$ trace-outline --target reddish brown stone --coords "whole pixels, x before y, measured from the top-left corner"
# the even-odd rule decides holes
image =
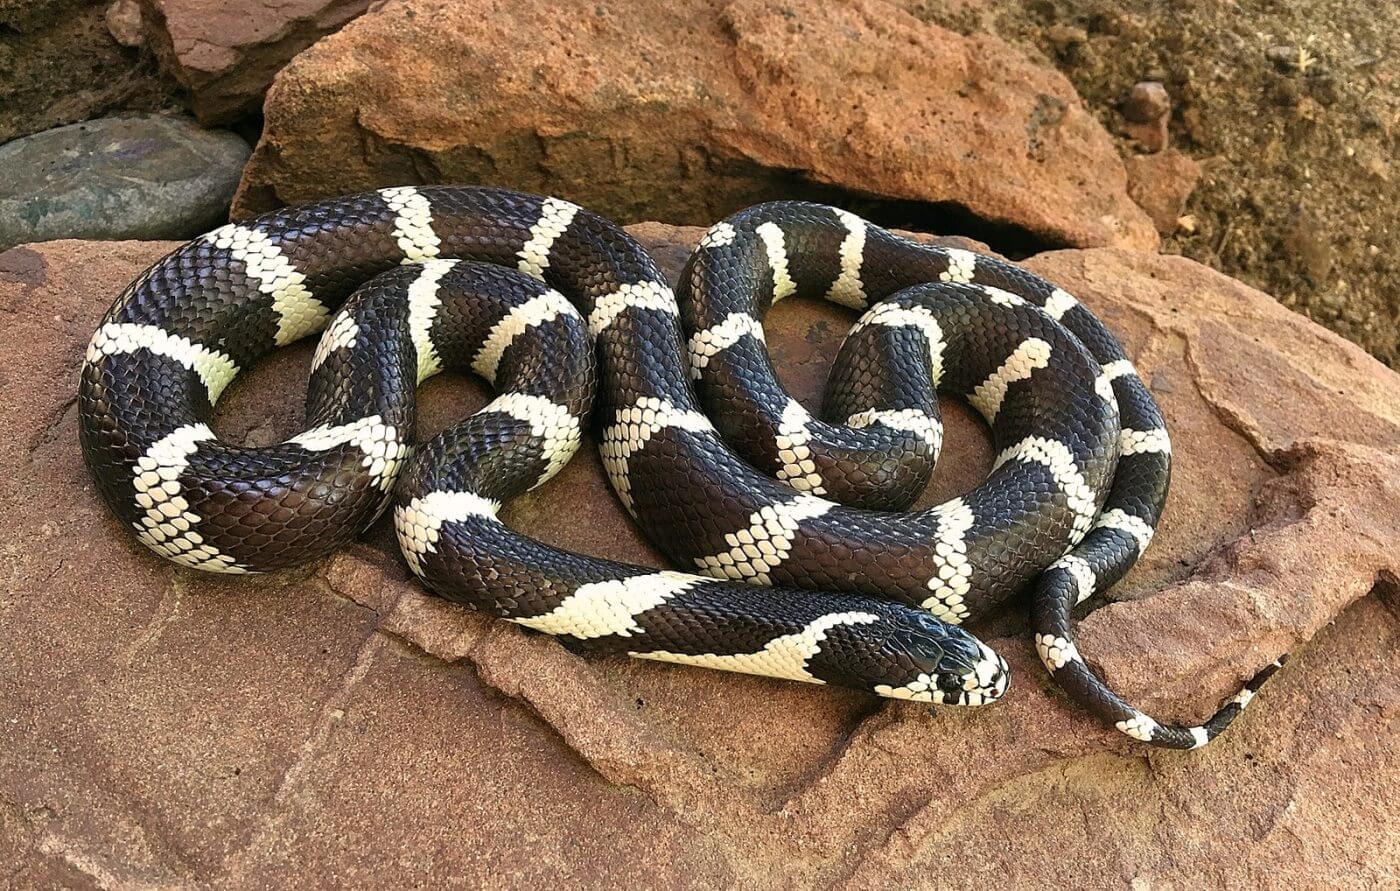
[[[1128,194],[1149,215],[1160,234],[1167,236],[1177,231],[1179,219],[1201,176],[1200,166],[1190,157],[1182,153],[1170,150],[1156,154],[1133,156],[1124,160],[1128,174]]]
[[[1161,82],[1146,81],[1134,85],[1123,104],[1122,111],[1125,119],[1132,123],[1144,124],[1157,122],[1167,117],[1171,110],[1171,98]]]
[[[225,124],[258,110],[264,94],[277,71],[291,59],[322,36],[335,31],[368,8],[373,0],[271,0],[252,6],[220,0],[142,0],[145,37],[164,67],[188,91],[191,109],[204,125]]]
[[[1063,698],[1038,666],[1019,607],[977,629],[1011,661],[1015,679],[1005,702],[982,710],[926,710],[834,690],[620,659],[581,660],[554,643],[427,596],[407,578],[384,522],[347,551],[299,572],[226,580],[170,567],[145,552],[103,508],[78,454],[73,393],[86,340],[112,295],[170,245],[60,242],[0,253],[0,424],[0,548],[6,575],[0,616],[0,871],[13,886],[526,885],[953,887],[1395,886],[1400,879],[1400,725],[1400,378],[1364,353],[1257,292],[1186,260],[1105,249],[1044,254],[1028,264],[1083,298],[1116,331],[1164,407],[1176,452],[1176,477],[1164,522],[1146,558],[1082,626],[1082,650],[1123,691],[1175,718],[1205,714],[1246,675],[1284,649],[1296,655],[1228,734],[1199,753],[1150,752],[1104,730]],[[657,556],[616,505],[590,443],[556,480],[510,506],[506,519],[550,543],[659,566]],[[232,390],[217,425],[224,436],[265,443],[295,432],[310,345],[278,354]],[[851,313],[791,300],[775,309],[767,330],[785,382],[810,405]],[[979,424],[951,404],[947,453],[925,502],[968,489],[992,460]],[[425,433],[485,401],[484,387],[438,379],[424,391]],[[673,274],[698,232],[650,224],[633,229]]]
[[[1064,78],[989,35],[958,36],[875,0],[836,4],[807,0],[681,0],[665,4],[636,0],[590,5],[585,15],[561,15],[557,4],[537,0],[495,5],[488,16],[474,5],[433,0],[408,0],[379,7],[302,53],[280,74],[267,99],[264,135],[245,176],[233,213],[243,217],[288,202],[406,182],[486,183],[560,195],[620,220],[665,219],[704,225],[757,200],[798,196],[896,199],[923,203],[934,220],[947,203],[992,224],[1007,224],[1052,244],[1154,247],[1158,239],[1147,218],[1127,197],[1125,172],[1112,141]]]
[[[1171,107],[1170,97],[1162,84],[1155,82],[1144,82],[1134,85],[1122,107],[1125,122],[1123,129],[1126,135],[1135,141],[1149,154],[1163,151],[1169,143],[1168,125]]]
[[[1142,150],[1150,154],[1163,151],[1169,143],[1168,122],[1166,118],[1147,124],[1126,123],[1123,128],[1125,135],[1136,141]]]

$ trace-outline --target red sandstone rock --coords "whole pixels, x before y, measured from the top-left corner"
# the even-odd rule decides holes
[[[1146,558],[1083,625],[1082,651],[1125,692],[1173,717],[1201,716],[1259,665],[1286,649],[1296,656],[1225,736],[1196,754],[1145,750],[1100,727],[1064,698],[1039,668],[1020,608],[978,628],[1013,664],[1007,701],[982,710],[925,710],[834,690],[627,660],[592,660],[429,596],[408,579],[383,521],[362,542],[311,568],[258,578],[216,578],[172,567],[147,554],[103,508],[78,454],[73,393],[86,340],[111,297],[169,244],[59,242],[0,253],[0,424],[0,553],[6,576],[0,615],[0,872],[16,887],[89,886],[445,885],[984,887],[1395,886],[1400,880],[1400,582],[1400,378],[1370,357],[1258,292],[1186,260],[1104,249],[1040,255],[1027,264],[1076,293],[1113,327],[1164,407],[1176,452],[1176,477],[1163,524]],[[509,507],[507,520],[556,545],[659,566],[656,554],[618,508],[590,443],[556,480]],[[310,344],[276,355],[232,390],[217,425],[223,436],[265,443],[295,432]],[[785,382],[810,404],[851,313],[791,300],[774,310],[768,336]],[[966,410],[947,406],[948,448],[925,502],[968,489],[990,465],[991,450]],[[479,386],[438,379],[424,388],[424,434],[485,401]],[[673,275],[699,232],[651,224],[633,229]]]
[[[222,0],[142,0],[146,38],[162,64],[189,93],[191,110],[205,125],[224,124],[256,111],[275,73],[297,54],[323,36],[334,31],[367,9],[373,0],[262,0],[257,4],[229,3]]]
[[[1179,152],[1169,150],[1156,154],[1132,156],[1124,160],[1128,175],[1128,194],[1151,218],[1159,233],[1166,236],[1175,232],[1187,201],[1201,178],[1201,167],[1189,156]]]
[[[1049,244],[1155,247],[1151,223],[1127,196],[1124,170],[1113,143],[1064,78],[989,35],[958,36],[875,0],[833,4],[810,0],[682,0],[664,4],[635,0],[592,5],[581,15],[561,15],[557,4],[533,0],[493,6],[491,12],[444,0],[403,0],[382,5],[298,56],[278,77],[265,106],[266,126],[233,211],[243,217],[288,202],[405,182],[487,183],[564,196],[620,220],[660,219],[704,225],[756,200],[796,196],[899,199],[920,204],[884,208],[890,218],[922,213],[932,228],[950,203],[990,224],[1004,224]]]

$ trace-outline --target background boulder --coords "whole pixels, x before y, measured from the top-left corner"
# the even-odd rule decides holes
[[[778,198],[838,199],[889,224],[970,231],[1005,247],[1120,245],[1151,249],[1158,241],[1151,220],[1126,194],[1126,173],[1112,140],[1062,76],[988,35],[959,36],[876,0],[837,4],[767,0],[621,0],[563,16],[557,4],[528,0],[482,9],[445,0],[404,0],[380,6],[299,55],[278,76],[265,102],[265,128],[234,205],[234,216],[246,216],[278,205],[384,185],[432,182],[483,183],[559,195],[623,221],[654,219],[706,225],[749,203]]]
[[[97,239],[190,238],[223,223],[250,146],[232,132],[203,130],[187,119],[154,114],[100,119],[53,129],[0,146],[0,250],[24,242],[74,237]]]
[[[228,124],[260,109],[263,96],[275,73],[298,53],[326,34],[332,33],[369,7],[372,0],[278,0],[250,6],[221,0],[140,0],[145,39],[164,69],[187,91],[191,111],[206,125]]]

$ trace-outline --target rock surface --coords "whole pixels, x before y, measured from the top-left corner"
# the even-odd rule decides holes
[[[1201,166],[1187,154],[1169,150],[1160,153],[1134,156],[1125,159],[1125,166],[1128,173],[1128,194],[1149,215],[1161,236],[1169,236],[1178,230],[1179,221],[1187,202],[1201,179]]]
[[[497,184],[566,197],[616,219],[708,223],[757,200],[801,196],[852,203],[884,222],[928,228],[950,210],[1014,241],[1063,246],[1119,245],[1152,249],[1158,240],[1149,220],[1127,197],[1124,169],[1112,141],[1059,73],[1032,62],[993,36],[959,36],[876,0],[827,5],[817,0],[686,0],[660,5],[644,0],[621,0],[569,15],[541,0],[496,5],[488,16],[472,5],[435,0],[399,0],[377,8],[301,54],[279,74],[265,104],[266,127],[234,205],[238,217],[283,204],[390,184],[440,182]]]
[[[54,129],[0,146],[0,249],[24,242],[63,238],[117,239],[191,237],[222,223],[250,147],[233,133],[204,131],[185,119],[153,115],[101,119]]]
[[[372,0],[264,0],[251,11],[246,4],[232,4],[219,0],[142,0],[145,35],[161,64],[188,92],[192,111],[203,124],[226,124],[258,110],[265,92],[277,71],[298,53],[326,34],[332,33],[368,8]]]
[[[1124,691],[1174,717],[1202,716],[1252,670],[1287,649],[1296,655],[1228,734],[1200,753],[1150,752],[1100,728],[1064,699],[1038,668],[1021,609],[976,629],[1010,660],[1015,678],[1006,702],[983,710],[925,710],[840,691],[625,660],[583,661],[555,644],[426,596],[407,579],[384,522],[350,550],[300,572],[231,580],[176,569],[149,556],[103,508],[78,454],[73,393],[86,340],[112,296],[170,244],[63,242],[0,254],[0,422],[14,434],[0,442],[0,547],[7,583],[0,609],[0,867],[16,887],[319,884],[597,885],[927,887],[1395,886],[1400,880],[1400,555],[1400,378],[1354,347],[1248,288],[1185,260],[1106,249],[1044,254],[1028,264],[1081,296],[1117,332],[1164,407],[1178,457],[1172,499],[1149,556],[1082,625],[1082,650]],[[507,520],[550,542],[611,557],[660,564],[608,490],[591,444],[558,478],[507,509]],[[218,426],[226,436],[265,444],[295,431],[310,345],[277,355],[231,392]],[[775,310],[768,338],[786,383],[810,404],[850,314],[792,300]],[[988,469],[991,450],[965,410],[948,406],[948,449],[926,501],[967,489]],[[438,380],[425,388],[425,434],[486,400],[475,384]],[[648,224],[634,229],[673,274],[699,232]]]

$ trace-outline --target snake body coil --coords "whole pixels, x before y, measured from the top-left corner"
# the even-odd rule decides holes
[[[749,208],[708,230],[673,292],[643,249],[614,225],[567,202],[490,188],[394,188],[287,209],[217,230],[158,261],[119,297],[91,341],[81,379],[80,410],[83,452],[111,509],[155,552],[190,568],[224,572],[271,571],[328,553],[358,534],[392,501],[398,537],[411,570],[436,593],[560,638],[571,647],[847,687],[914,701],[982,705],[1006,691],[1006,663],[957,625],[1033,587],[1037,652],[1067,692],[1124,733],[1159,746],[1197,748],[1225,727],[1276,665],[1267,668],[1203,727],[1160,724],[1113,695],[1074,647],[1071,607],[1118,580],[1148,545],[1167,493],[1171,451],[1159,410],[1112,336],[1074,297],[1012,264],[968,252],[912,244],[841,210],[786,201]],[[603,462],[621,502],[674,563],[704,575],[633,567],[561,551],[511,531],[496,517],[502,502],[552,477],[574,453],[598,391]],[[269,350],[323,329],[309,384],[306,432],[268,449],[220,443],[208,425],[218,396],[237,373]],[[763,344],[762,314],[775,302],[801,292],[865,310],[838,355],[820,420],[779,386]],[[988,422],[999,454],[991,475],[972,492],[928,510],[904,512],[928,480],[942,440],[935,390],[965,398]],[[496,386],[497,398],[467,420],[414,449],[415,384],[444,369],[474,370]]]

